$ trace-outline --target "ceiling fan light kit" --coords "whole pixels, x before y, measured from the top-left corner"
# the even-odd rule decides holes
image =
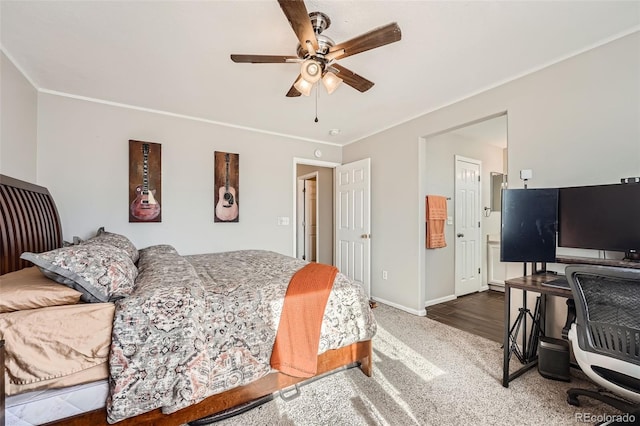
[[[302,78],[310,83],[316,83],[322,76],[322,70],[323,66],[317,61],[313,59],[306,59],[302,64],[301,68],[301,72]]]
[[[331,71],[327,71],[322,79],[323,84],[327,90],[328,94],[332,94],[343,81],[343,80]]]
[[[310,95],[313,84],[306,80],[301,75],[298,79],[294,84],[293,87],[301,94],[308,96]]]
[[[309,96],[312,86],[321,79],[329,94],[333,93],[339,85],[343,82],[361,92],[369,90],[374,83],[342,66],[336,64],[337,60],[401,40],[401,31],[396,22],[380,27],[336,45],[333,40],[321,33],[331,25],[331,21],[327,15],[317,11],[308,13],[303,0],[277,0],[298,39],[297,56],[269,55],[253,55],[231,54],[232,61],[239,63],[297,63],[302,62],[299,76],[287,93],[286,97],[296,97],[302,95]]]

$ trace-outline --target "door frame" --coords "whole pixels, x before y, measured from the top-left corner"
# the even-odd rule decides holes
[[[293,161],[292,174],[293,175],[292,180],[293,183],[292,188],[293,193],[292,212],[292,222],[293,226],[292,239],[292,256],[297,258],[297,238],[298,234],[297,227],[297,180],[298,182],[297,169],[297,165],[306,165],[324,167],[333,169],[334,187],[335,185],[335,168],[342,163],[317,160],[297,157],[293,157]],[[335,238],[335,220],[334,223],[334,228],[332,232]],[[331,191],[333,191],[332,187]],[[335,207],[334,212],[335,214]]]
[[[418,290],[418,309],[419,315],[426,315],[426,309],[428,306],[456,299],[456,297],[453,292],[442,297],[427,299],[426,296],[430,278],[426,265],[427,254],[427,250],[425,250],[426,238],[425,208],[424,197],[428,193],[429,175],[426,165],[424,163],[427,153],[427,141],[432,138],[459,129],[504,116],[506,120],[505,132],[507,137],[507,158],[505,162],[507,172],[510,157],[509,152],[509,113],[507,109],[490,114],[481,116],[480,118],[471,118],[467,121],[455,120],[457,124],[417,137],[418,151],[418,190],[416,195],[420,201],[418,204],[418,212],[415,218],[420,234],[418,241],[417,249],[419,261],[417,266],[420,283]]]

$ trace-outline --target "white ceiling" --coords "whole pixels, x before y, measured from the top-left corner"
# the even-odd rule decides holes
[[[315,123],[316,97],[285,98],[299,71],[297,64],[237,64],[228,59],[231,53],[295,55],[297,40],[276,0],[248,1],[0,1],[1,48],[38,89],[144,108],[304,139],[342,145],[380,131],[531,72],[634,31],[640,29],[640,1],[306,1],[308,12],[319,10],[329,15],[333,24],[323,33],[339,43],[391,22],[399,23],[403,40],[338,61],[342,65],[376,83],[370,91],[361,93],[344,84],[329,97],[321,86],[317,106],[319,122]],[[341,134],[330,136],[330,129],[341,129]]]

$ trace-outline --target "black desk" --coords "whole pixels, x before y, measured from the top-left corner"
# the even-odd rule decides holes
[[[573,297],[570,289],[558,288],[541,285],[541,284],[558,276],[554,274],[541,273],[532,275],[505,280],[505,298],[504,303],[505,315],[504,324],[505,328],[504,333],[503,378],[502,383],[504,387],[508,387],[509,382],[522,374],[537,365],[537,356],[525,360],[523,367],[514,372],[509,375],[509,365],[512,352],[512,340],[517,339],[518,332],[523,329],[523,352],[527,351],[526,344],[527,340],[526,333],[526,316],[523,323],[519,324],[516,329],[510,330],[517,325],[515,323],[512,327],[510,313],[511,289],[514,288],[523,290],[523,304],[522,308],[526,308],[527,296],[527,291],[532,291],[540,294],[540,313],[539,322],[540,330],[545,331],[546,297],[548,295],[558,296],[569,299]]]

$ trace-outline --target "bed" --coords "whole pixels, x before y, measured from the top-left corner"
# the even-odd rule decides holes
[[[313,377],[356,364],[367,376],[371,375],[372,359],[371,339],[375,333],[375,321],[362,289],[339,273],[332,279],[317,345],[313,348],[313,369],[297,374],[276,370],[268,361],[280,320],[286,307],[284,298],[289,280],[312,264],[275,253],[255,250],[182,256],[171,245],[159,245],[138,250],[134,271],[120,267],[121,261],[113,261],[115,274],[127,279],[108,281],[106,295],[97,287],[53,284],[59,293],[61,288],[78,292],[77,296],[65,294],[71,301],[47,301],[45,306],[14,305],[9,313],[0,313],[0,335],[7,338],[0,346],[0,360],[6,367],[1,379],[0,418],[11,424],[30,424],[21,418],[22,413],[41,411],[54,418],[50,424],[80,425],[133,424],[176,425],[187,423],[254,401]],[[4,288],[11,277],[20,284],[23,274],[46,274],[38,280],[60,281],[59,270],[39,264],[48,254],[64,252],[60,220],[53,200],[46,188],[0,175],[1,247],[0,272],[5,278]],[[77,350],[82,354],[73,369],[83,378],[54,377],[43,381],[30,380],[31,364],[23,380],[17,380],[15,360],[28,351],[15,336],[25,334],[11,331],[14,324],[30,324],[33,329],[43,328],[36,344],[55,346],[70,340],[81,340],[92,348]],[[96,235],[96,240],[69,246],[69,251],[111,250],[110,237],[127,238],[104,231]],[[66,314],[75,319],[75,309],[84,311],[77,332],[63,320]],[[121,246],[112,256],[134,255]]]

